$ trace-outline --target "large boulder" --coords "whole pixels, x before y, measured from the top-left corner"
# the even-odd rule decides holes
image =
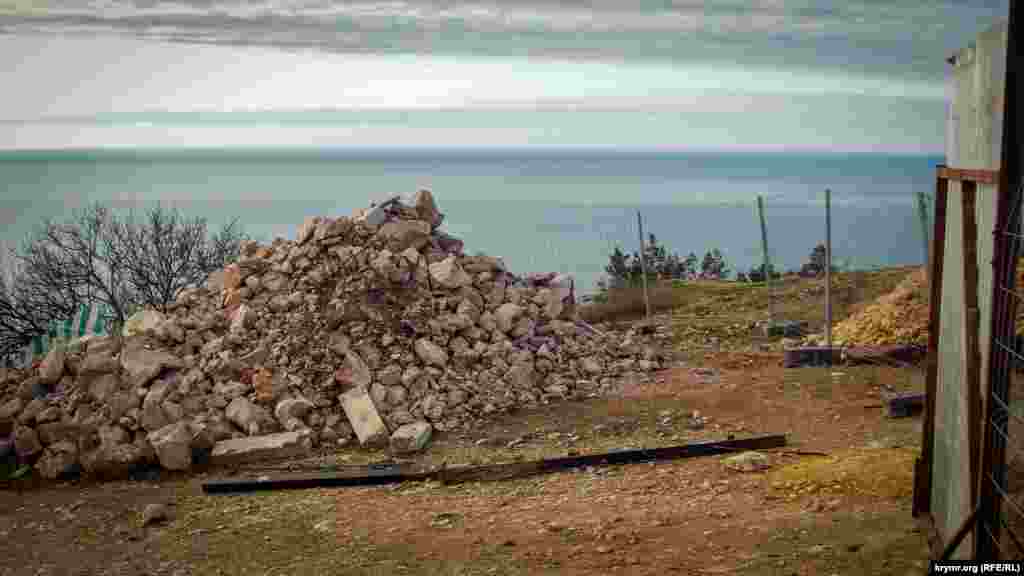
[[[151,432],[161,429],[171,423],[171,419],[164,409],[163,404],[170,388],[169,382],[159,381],[153,385],[146,395],[142,403],[141,425],[146,431]]]
[[[172,368],[179,369],[184,367],[182,360],[176,356],[166,351],[147,348],[141,340],[135,340],[127,343],[121,354],[121,365],[126,374],[128,381],[132,388],[146,386],[166,368]]]
[[[93,352],[90,350],[84,359],[79,365],[78,370],[78,376],[81,378],[96,375],[114,373],[118,371],[119,365],[117,358],[105,351]]]
[[[494,318],[498,328],[501,332],[506,333],[510,332],[513,328],[516,322],[524,312],[523,308],[516,304],[512,303],[505,303],[498,307],[494,314]]]
[[[429,242],[431,227],[427,222],[415,220],[399,220],[385,223],[377,232],[378,237],[382,238],[393,252],[401,252],[410,248],[418,250]]]
[[[117,445],[101,445],[93,450],[81,455],[81,464],[87,473],[102,477],[121,477],[130,473],[147,463],[149,455],[144,447],[137,443],[129,443]]]
[[[233,399],[225,410],[225,415],[227,419],[251,436],[257,435],[266,430],[270,426],[271,420],[269,413],[261,407],[254,404],[247,399],[242,397]]]
[[[469,286],[472,282],[472,278],[459,266],[456,256],[451,255],[441,261],[430,264],[428,268],[431,279],[444,287],[452,290],[456,290],[464,286]]]
[[[161,428],[148,434],[147,438],[152,446],[162,467],[169,470],[189,470],[192,465],[192,441],[193,435],[188,423],[180,421]]]

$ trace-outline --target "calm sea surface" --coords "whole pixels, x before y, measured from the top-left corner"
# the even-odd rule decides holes
[[[502,256],[515,272],[556,271],[574,273],[582,286],[591,287],[601,274],[610,248],[617,243],[632,251],[637,245],[636,210],[643,214],[645,228],[681,255],[721,247],[733,268],[748,269],[761,258],[756,196],[765,196],[768,239],[774,261],[787,268],[800,266],[815,243],[824,240],[824,189],[833,190],[833,258],[856,267],[921,263],[923,242],[913,195],[933,190],[934,168],[943,158],[924,156],[743,154],[520,150],[458,151],[416,150],[224,150],[212,151],[136,151],[0,152],[0,239],[14,246],[35,224],[48,217],[61,218],[91,201],[140,210],[160,201],[219,224],[237,216],[250,234],[267,242],[275,236],[290,237],[306,215],[344,215],[374,199],[429,188],[446,214],[445,228],[465,241],[467,251]]]

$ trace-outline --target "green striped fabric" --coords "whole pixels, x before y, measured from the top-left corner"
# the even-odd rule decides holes
[[[51,324],[45,334],[34,337],[25,352],[26,360],[30,361],[37,357],[45,355],[56,342],[61,341],[66,342],[89,335],[106,335],[108,322],[112,317],[108,308],[102,305],[83,305],[73,317]]]

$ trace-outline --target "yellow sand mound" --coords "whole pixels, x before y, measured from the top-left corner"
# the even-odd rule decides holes
[[[899,498],[912,496],[914,459],[919,454],[916,450],[897,448],[860,448],[847,450],[825,457],[803,457],[799,462],[771,471],[767,477],[771,487],[778,497],[793,499],[806,495],[850,495],[857,494],[881,498]]]

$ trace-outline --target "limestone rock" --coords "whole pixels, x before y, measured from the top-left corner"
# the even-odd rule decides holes
[[[227,419],[251,436],[257,435],[267,428],[270,420],[269,414],[262,408],[252,403],[245,398],[236,398],[229,404],[225,410],[225,414]]]
[[[523,308],[513,303],[505,303],[498,307],[494,314],[495,321],[498,329],[503,333],[507,333],[511,331],[517,321],[523,313]]]
[[[770,467],[770,463],[768,459],[764,454],[754,451],[747,451],[724,459],[723,463],[730,469],[741,472],[753,472],[765,470]]]
[[[298,430],[291,432],[286,432],[245,438],[225,440],[216,443],[210,457],[211,464],[218,466],[226,466],[271,459],[279,459],[299,457],[307,455],[311,449],[311,441],[312,433],[308,430]]]
[[[441,261],[429,265],[428,269],[432,280],[444,287],[453,290],[466,286],[472,283],[472,279],[459,265],[455,256],[451,255]]]
[[[252,325],[255,321],[255,312],[244,303],[237,308],[232,315],[230,328],[231,332],[238,334],[245,333]]]
[[[165,426],[157,430],[150,432],[147,438],[153,448],[162,467],[169,470],[189,470],[192,465],[192,450],[191,445],[192,433],[187,422],[180,421]]]
[[[134,443],[116,445],[103,445],[81,456],[81,462],[84,469],[90,474],[106,477],[121,477],[131,472],[147,461],[147,454],[144,448]]]
[[[278,421],[283,424],[291,419],[296,419],[304,421],[310,411],[315,408],[314,404],[305,398],[299,397],[295,398],[289,398],[279,402],[275,410],[275,415]]]
[[[139,341],[134,341],[127,345],[121,354],[121,365],[127,376],[131,387],[145,386],[162,372],[166,368],[183,368],[184,364],[179,357],[165,351],[148,349]]]
[[[339,400],[346,415],[357,437],[362,445],[375,445],[387,442],[388,438],[388,430],[367,390],[363,388],[356,388],[341,395]]]
[[[147,431],[152,432],[164,427],[171,423],[171,420],[163,408],[163,403],[170,387],[168,383],[162,381],[156,383],[148,392],[142,403],[142,416],[141,425]]]
[[[396,453],[405,454],[417,452],[423,449],[429,441],[432,430],[431,424],[422,421],[411,424],[407,424],[400,427],[391,435],[390,442],[391,450]]]
[[[448,361],[448,354],[444,349],[424,337],[416,341],[415,347],[415,351],[418,357],[426,364],[441,367],[445,367]]]
[[[410,249],[418,250],[429,242],[431,227],[427,222],[415,220],[401,220],[384,223],[376,234],[386,242],[391,251],[398,253]]]

